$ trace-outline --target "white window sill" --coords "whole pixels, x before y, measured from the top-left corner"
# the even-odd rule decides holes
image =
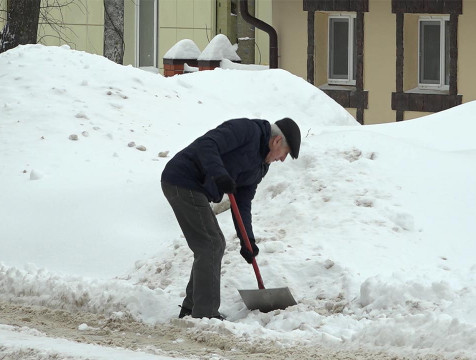
[[[425,94],[438,94],[447,95],[449,94],[449,90],[447,89],[436,89],[438,88],[430,89],[426,89],[418,88],[419,87],[405,91],[405,93]]]
[[[322,84],[324,85],[320,85],[318,88],[322,90],[345,90],[352,91],[356,90],[356,86],[354,85],[344,85],[326,84]]]

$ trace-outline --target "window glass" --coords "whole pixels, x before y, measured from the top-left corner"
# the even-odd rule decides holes
[[[353,25],[353,80],[356,80],[357,66],[357,35],[356,37],[357,31],[356,32],[357,28],[356,29],[357,20],[356,22],[354,18]]]
[[[445,27],[445,85],[449,85],[450,64],[450,46],[449,48],[450,40],[450,30],[449,21],[444,21]]]
[[[155,8],[154,6],[155,0],[140,0],[139,5],[139,67],[155,66],[155,46],[154,42],[155,26]]]
[[[420,21],[420,83],[429,84],[440,84],[440,60],[441,62],[440,53],[441,53],[440,46],[441,43],[440,38],[440,21]]]
[[[348,70],[349,52],[349,19],[345,18],[330,18],[329,58],[329,69],[330,73],[328,77],[336,79],[348,79],[348,75],[349,69]]]

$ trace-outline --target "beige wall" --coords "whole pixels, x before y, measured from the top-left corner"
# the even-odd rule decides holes
[[[38,41],[45,45],[59,45],[68,44],[71,48],[85,51],[96,54],[103,54],[103,38],[104,30],[103,26],[104,18],[104,9],[101,1],[93,0],[81,0],[73,2],[66,0],[59,0],[59,4],[67,4],[69,5],[59,8],[52,7],[48,12],[50,18],[64,23],[65,27],[60,30],[60,34],[50,25],[44,22],[40,22],[38,30]]]
[[[266,32],[256,29],[255,35],[256,39],[255,58],[255,63],[261,65],[269,65],[269,36]],[[273,11],[272,0],[255,0],[255,17],[263,21],[268,24],[272,25],[272,17]]]
[[[183,39],[192,39],[202,51],[205,48],[216,32],[216,9],[214,0],[159,0],[159,61],[161,72],[163,72],[163,56],[174,44]]]
[[[403,90],[405,91],[416,88],[418,85],[418,24],[419,14],[405,14],[404,17],[404,77]]]
[[[290,0],[273,0],[272,15],[273,13],[272,24],[278,35],[278,63],[279,67],[287,70],[298,76],[306,78],[307,76],[307,13],[302,10],[302,1]]]
[[[391,122],[395,121],[395,112],[391,110],[391,94],[395,89],[396,63],[395,59],[396,55],[396,34],[395,30],[396,22],[396,16],[391,11],[391,1],[373,0],[369,0],[369,12],[364,14],[364,89],[368,91],[368,108],[364,112],[364,124]]]
[[[2,30],[5,24],[6,17],[6,13],[3,11],[6,11],[6,0],[0,0],[0,31]]]
[[[472,0],[463,1],[463,14],[459,18],[458,41],[459,48],[458,53],[458,92],[463,95],[463,102],[467,102],[476,100],[476,66],[475,62],[476,56],[476,1]]]
[[[136,40],[136,30],[135,11],[136,13],[135,4],[135,0],[125,0],[124,5],[124,40],[125,46],[124,53],[124,57],[123,61],[124,65],[130,65],[135,66],[136,60],[135,52]]]
[[[314,73],[315,83],[318,87],[327,83],[328,52],[328,13],[316,12],[314,24],[315,28],[315,64]]]

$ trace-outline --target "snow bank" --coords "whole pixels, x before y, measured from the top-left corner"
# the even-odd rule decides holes
[[[381,124],[368,126],[369,131],[374,131],[388,135],[410,143],[435,149],[450,151],[467,151],[476,149],[476,143],[471,129],[475,127],[473,118],[476,111],[476,101],[472,101],[462,105],[421,118],[411,120],[396,124]]]

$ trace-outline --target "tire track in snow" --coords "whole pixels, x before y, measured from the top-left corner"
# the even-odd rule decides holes
[[[72,312],[59,309],[51,309],[46,307],[15,304],[0,301],[0,324],[14,326],[17,331],[26,331],[25,328],[34,329],[48,337],[64,339],[77,342],[145,352],[161,356],[184,357],[192,359],[237,360],[253,359],[286,360],[292,359],[335,360],[407,360],[411,359],[428,360],[442,360],[446,358],[433,355],[413,357],[366,350],[343,350],[331,349],[318,346],[298,346],[284,347],[271,343],[249,343],[229,334],[223,335],[215,332],[201,331],[197,332],[192,321],[174,319],[169,323],[152,326],[135,321],[129,316],[110,316],[81,312]],[[19,360],[39,359],[43,360],[66,359],[86,359],[82,357],[73,357],[52,353],[48,354],[28,346],[28,342],[23,349],[12,349],[2,345],[0,340],[0,359]]]

